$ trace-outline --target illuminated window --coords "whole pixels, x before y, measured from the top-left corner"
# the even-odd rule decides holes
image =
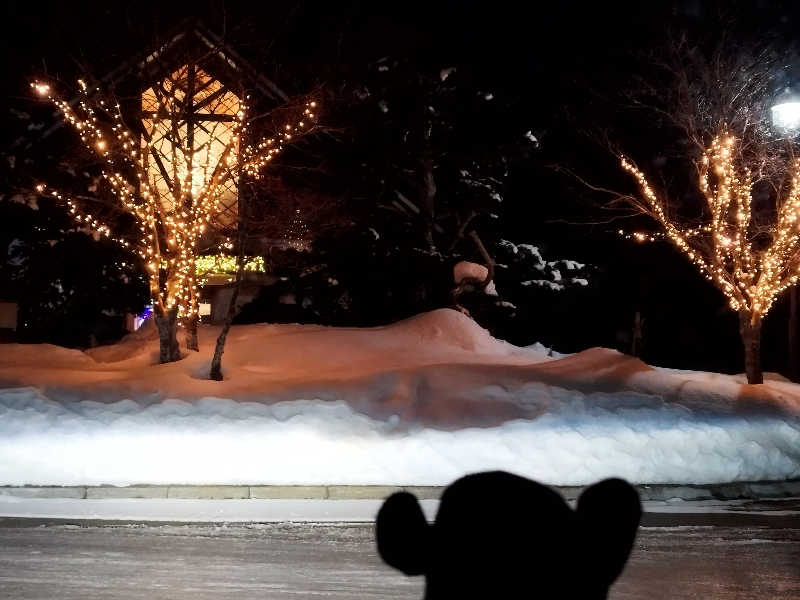
[[[150,182],[161,198],[164,212],[174,212],[175,189],[190,177],[192,196],[196,197],[209,182],[225,149],[232,142],[235,116],[239,110],[239,98],[223,84],[195,65],[185,65],[142,93],[143,150],[151,143],[150,151],[141,153]],[[238,192],[236,178],[228,178],[220,195],[217,214],[212,217],[218,227],[235,229],[238,219]],[[234,154],[238,152],[238,146],[235,142]]]

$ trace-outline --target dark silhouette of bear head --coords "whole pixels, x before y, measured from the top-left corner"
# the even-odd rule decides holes
[[[425,600],[511,599],[518,598],[539,599],[550,598],[584,600],[601,600],[607,597],[609,587],[620,574],[631,551],[641,516],[641,506],[638,494],[632,486],[619,479],[606,479],[586,489],[580,497],[574,511],[556,491],[531,480],[504,472],[485,472],[466,476],[453,483],[444,491],[434,525],[428,524],[416,497],[408,492],[395,493],[384,502],[377,516],[376,531],[378,551],[385,562],[408,575],[426,575]]]

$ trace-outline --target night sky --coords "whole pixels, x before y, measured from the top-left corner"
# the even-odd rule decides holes
[[[687,32],[703,43],[727,31],[734,40],[770,34],[788,42],[800,24],[800,11],[790,2],[655,2],[581,3],[431,2],[373,3],[263,2],[257,9],[252,2],[43,2],[14,0],[4,3],[0,43],[5,44],[4,119],[14,121],[9,109],[30,110],[28,82],[37,75],[70,82],[85,68],[100,76],[152,43],[186,17],[195,15],[283,88],[293,94],[321,84],[335,89],[339,81],[358,80],[374,62],[386,57],[406,59],[421,69],[438,69],[451,64],[468,65],[496,93],[517,98],[541,142],[541,151],[528,171],[517,172],[510,185],[508,238],[535,244],[549,255],[590,263],[596,270],[589,290],[578,298],[554,301],[542,308],[541,323],[529,323],[521,342],[541,341],[565,352],[597,345],[621,348],[618,332],[629,329],[637,310],[646,318],[645,361],[663,366],[741,372],[741,353],[735,315],[726,310],[723,296],[666,244],[638,245],[621,239],[614,233],[619,226],[597,207],[604,199],[551,167],[566,167],[599,184],[618,188],[627,185],[616,169],[614,158],[592,141],[586,132],[608,130],[643,163],[661,156],[669,134],[635,123],[614,100],[616,92],[642,73],[642,57],[676,32]],[[763,352],[765,370],[786,370],[786,302],[783,298],[765,321]],[[9,124],[4,142],[8,148],[18,132]],[[637,229],[647,221],[633,221]]]

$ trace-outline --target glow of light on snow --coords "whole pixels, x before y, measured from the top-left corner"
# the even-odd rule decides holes
[[[319,484],[444,485],[469,472],[501,468],[556,485],[581,485],[614,475],[639,483],[705,483],[800,478],[800,387],[771,375],[763,386],[743,386],[742,376],[659,369],[609,349],[594,348],[566,356],[537,347],[521,348],[496,339],[461,312],[443,308],[386,326],[364,329],[292,325],[249,325],[230,328],[223,383],[206,379],[217,328],[200,329],[200,351],[168,365],[156,365],[158,335],[151,323],[115,345],[82,352],[48,345],[0,344],[0,379],[10,386],[0,390],[0,485],[259,484]]]

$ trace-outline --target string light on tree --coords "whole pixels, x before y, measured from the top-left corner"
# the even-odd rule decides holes
[[[738,139],[724,130],[704,152],[698,164],[699,188],[705,200],[704,224],[699,227],[683,227],[678,218],[666,213],[666,202],[656,194],[641,170],[625,157],[621,157],[621,166],[637,180],[642,203],[635,206],[656,220],[663,231],[663,235],[671,242],[725,295],[732,310],[738,313],[746,353],[757,350],[762,319],[768,314],[778,296],[785,290],[796,283],[800,274],[800,158],[787,162],[788,184],[782,197],[777,198],[777,215],[772,223],[753,225],[752,194],[755,176],[744,160]]]
[[[263,170],[290,141],[313,130],[316,120],[314,113],[316,102],[307,102],[295,111],[296,115],[278,129],[277,133],[250,143],[253,136],[247,117],[249,107],[246,101],[239,101],[225,137],[211,135],[198,145],[176,143],[173,135],[168,161],[162,160],[159,167],[172,176],[168,186],[155,179],[149,160],[155,156],[152,129],[140,138],[127,127],[118,103],[79,79],[80,95],[74,106],[60,98],[47,83],[35,82],[30,85],[38,94],[51,102],[78,134],[85,148],[100,159],[105,188],[120,207],[135,219],[137,234],[131,241],[115,235],[109,226],[81,208],[81,202],[42,183],[37,186],[37,191],[63,202],[76,222],[138,254],[147,266],[151,299],[158,315],[173,313],[182,318],[196,318],[199,314],[197,264],[199,244],[220,208],[220,200],[232,181],[239,182],[241,178],[259,179]],[[153,122],[165,122],[178,103],[185,101],[176,85],[168,94],[150,98]],[[171,127],[176,128],[177,118],[171,121]]]
[[[654,242],[668,240],[667,235],[662,232],[640,232],[642,231],[627,232],[620,228],[616,233],[620,237],[626,240],[630,240],[642,243],[649,242]],[[685,237],[690,237],[698,235],[704,232],[710,231],[710,227],[706,226],[697,228],[684,230]]]

